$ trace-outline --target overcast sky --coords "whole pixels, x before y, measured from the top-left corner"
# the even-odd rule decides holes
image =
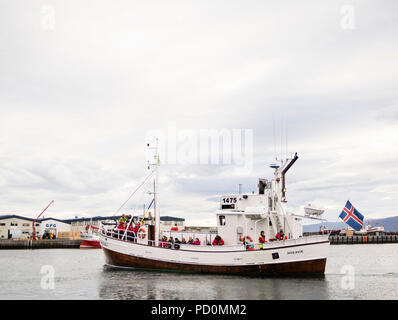
[[[165,156],[161,170],[160,199],[162,214],[187,218],[186,224],[214,224],[219,195],[237,192],[239,182],[244,192],[256,190],[258,177],[272,178],[273,171],[268,167],[277,156],[298,153],[299,159],[287,175],[288,207],[297,213],[303,213],[303,206],[310,203],[326,207],[325,219],[335,222],[347,199],[367,218],[398,216],[398,1],[238,1],[234,0],[160,1],[50,1],[0,0],[0,214],[17,214],[35,217],[52,199],[56,202],[45,215],[60,218],[83,216],[112,215],[148,173],[145,165],[147,132],[158,129],[166,134],[171,125],[175,125],[178,135],[188,132],[197,136],[204,129],[226,130],[232,134],[233,130],[252,132],[252,168],[245,172],[239,171],[240,164],[173,164]],[[142,212],[141,203],[149,199],[149,195],[142,194],[126,205],[122,212]],[[185,143],[179,135],[177,150]]]

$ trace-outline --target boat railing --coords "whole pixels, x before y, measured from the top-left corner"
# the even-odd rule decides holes
[[[214,245],[210,242],[202,242],[198,244],[185,243],[172,241],[159,241],[159,247],[171,249],[182,249],[199,251],[203,251],[210,247],[219,249],[220,251],[224,251],[228,248],[252,250],[257,250],[281,246],[281,244],[286,245],[294,245],[327,240],[329,235],[314,235],[312,236],[301,237],[296,239],[291,239],[271,241],[262,244],[258,242],[252,242],[244,244],[226,245]],[[149,240],[140,238],[140,235],[133,232],[118,228],[114,229],[109,229],[101,228],[100,233],[105,236],[129,242],[144,244],[151,246],[155,246],[155,240]]]
[[[328,235],[316,235],[312,236],[309,236],[301,237],[294,239],[279,240],[273,241],[268,242],[263,244],[265,248],[266,247],[271,247],[280,246],[281,242],[285,244],[292,245],[309,243],[321,241],[326,240],[328,239]]]

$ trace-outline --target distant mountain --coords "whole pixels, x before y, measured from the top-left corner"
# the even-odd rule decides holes
[[[368,219],[370,220],[365,219],[364,222],[365,221],[364,225],[366,225],[368,221],[372,226],[383,226],[385,230],[385,232],[398,232],[398,216],[394,216],[396,217],[391,217],[379,219]],[[339,229],[344,229],[348,227],[347,223],[341,222],[336,223],[331,222],[327,222],[323,224],[321,223],[308,225],[304,225],[303,228],[303,232],[315,232],[319,231],[321,225],[326,225],[327,228],[332,229],[330,228]]]

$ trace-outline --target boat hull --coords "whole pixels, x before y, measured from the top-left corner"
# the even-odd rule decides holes
[[[186,272],[197,273],[222,274],[251,275],[293,275],[316,274],[324,274],[326,263],[326,258],[312,260],[272,264],[229,266],[224,266],[176,263],[162,261],[127,255],[106,249],[104,249],[107,264],[113,266],[140,269]]]
[[[285,240],[284,244],[273,245],[263,250],[251,250],[229,251],[226,248],[222,251],[212,251],[204,247],[199,250],[177,250],[161,248],[127,242],[104,237],[100,237],[107,265],[129,268],[183,272],[218,274],[255,275],[269,276],[286,275],[304,275],[325,274],[326,258],[329,241],[325,240],[311,243],[303,243],[295,244]],[[195,262],[188,262],[189,259],[195,259]]]

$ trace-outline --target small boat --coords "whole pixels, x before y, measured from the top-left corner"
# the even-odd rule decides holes
[[[293,159],[288,159],[282,166],[272,165],[276,179],[270,181],[260,177],[258,185],[258,194],[234,194],[221,196],[219,207],[216,213],[217,228],[215,232],[207,232],[205,235],[201,234],[202,240],[196,234],[194,243],[176,243],[164,241],[165,237],[174,239],[176,237],[189,239],[193,231],[162,231],[160,227],[160,216],[158,179],[160,162],[156,147],[153,163],[148,164],[148,169],[154,169],[147,178],[154,174],[154,187],[153,198],[148,208],[154,203],[154,216],[152,221],[138,225],[139,229],[136,233],[131,231],[131,220],[122,228],[100,223],[99,236],[106,262],[110,266],[139,269],[203,273],[268,276],[279,275],[303,275],[324,274],[329,246],[328,235],[303,236],[301,218],[287,210],[286,202],[285,174],[298,158],[297,152]],[[223,245],[214,245],[214,237],[223,239]],[[265,243],[259,241],[260,232],[265,234]]]
[[[373,226],[368,222],[366,226],[367,227],[364,227],[360,230],[355,232],[355,234],[360,234],[364,235],[368,234],[369,235],[374,234],[378,235],[379,234],[385,233],[383,232],[385,231],[383,226]]]
[[[371,226],[369,222],[366,228],[367,232],[370,233],[376,233],[374,232],[384,233],[385,229],[384,231],[384,226]]]
[[[81,232],[80,235],[82,239],[80,246],[80,248],[101,248],[101,246],[99,238],[97,232],[100,228],[91,225],[87,225],[85,232]]]

